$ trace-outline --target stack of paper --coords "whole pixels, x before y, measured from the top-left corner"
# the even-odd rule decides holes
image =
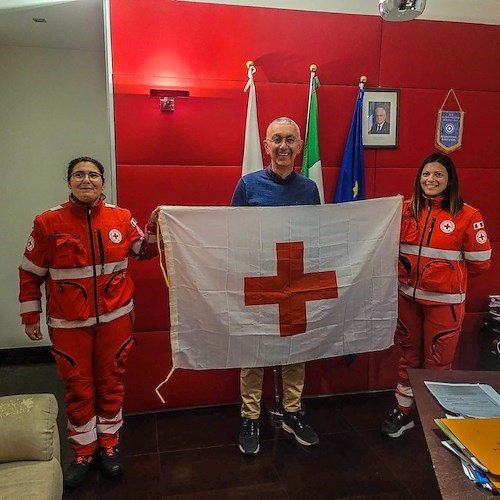
[[[490,298],[490,302],[489,307],[493,308],[497,308],[500,309],[500,295],[490,295],[489,298]]]
[[[463,419],[457,418],[435,419],[436,423],[449,439],[441,442],[444,446],[455,454],[461,459],[464,471],[470,479],[488,489],[500,493],[500,418],[487,418],[481,419],[467,418]]]
[[[435,419],[436,423],[449,439],[441,442],[449,450],[461,459],[464,472],[469,479],[494,492],[500,493],[500,396],[489,384],[461,384],[430,382],[426,380],[425,384],[440,404],[452,418]]]
[[[456,416],[483,418],[500,417],[500,396],[490,385],[484,384],[460,384],[431,382],[427,381],[424,383],[443,408],[448,412]]]
[[[499,328],[500,316],[500,295],[490,295],[489,313],[488,322],[493,328]],[[500,332],[500,330],[496,331]]]

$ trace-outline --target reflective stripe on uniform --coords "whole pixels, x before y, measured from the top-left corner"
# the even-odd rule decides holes
[[[421,299],[435,302],[440,303],[455,304],[462,303],[465,299],[465,294],[450,294],[438,292],[431,292],[418,289],[402,283],[398,283],[398,287],[400,291],[409,296],[417,299]]]
[[[93,277],[94,275],[94,266],[83,266],[85,267],[62,269],[49,268],[50,276],[55,280],[66,280],[70,279],[72,280]],[[122,261],[114,262],[104,264],[104,266],[96,266],[95,275],[108,275],[127,268],[128,262],[128,258],[126,258]]]
[[[93,443],[97,440],[96,421],[95,415],[90,421],[85,424],[81,425],[74,425],[68,419],[68,423],[67,427],[69,432],[69,441],[81,445],[85,445]]]
[[[413,397],[413,391],[411,387],[409,386],[405,386],[399,383],[398,382],[396,389],[400,394],[409,397]]]
[[[36,300],[32,301],[20,302],[20,314],[28,313],[29,312],[41,312],[41,301],[40,300]]]
[[[492,250],[485,250],[485,251],[465,252],[464,251],[465,257],[466,259],[472,261],[488,261],[491,257]]]
[[[439,249],[426,247],[422,247],[420,252],[420,247],[416,245],[404,244],[400,244],[400,253],[412,255],[420,255],[424,257],[431,258],[456,261],[463,260],[463,255],[461,251]]]
[[[413,392],[411,387],[407,386],[403,386],[402,384],[398,383],[396,389],[396,398],[398,403],[401,407],[408,408],[412,406],[414,398],[413,397]]]
[[[115,417],[109,419],[102,417],[98,416],[97,429],[97,433],[100,434],[106,433],[107,434],[115,434],[119,430],[123,423],[122,411],[121,408]]]
[[[68,438],[70,442],[81,445],[87,445],[97,441],[97,433],[96,429],[92,429],[92,430],[85,433],[69,434]]]
[[[138,255],[142,246],[144,239],[145,238],[140,238],[140,239],[136,241],[136,243],[132,246],[131,251],[133,255]]]
[[[396,392],[396,398],[398,405],[405,408],[409,408],[413,405],[414,397],[404,396]]]
[[[69,431],[81,433],[89,432],[90,430],[95,429],[96,425],[96,419],[95,415],[92,419],[85,424],[81,425],[76,425],[72,424],[68,419],[68,422],[67,427]]]
[[[33,263],[24,256],[22,261],[21,268],[22,269],[36,275],[42,277],[48,274],[48,268],[39,267]]]
[[[77,328],[88,327],[97,324],[96,317],[90,317],[85,320],[78,320],[70,321],[62,319],[49,317],[47,321],[48,325],[55,328]],[[132,299],[128,304],[111,312],[99,315],[99,321],[102,323],[110,322],[132,311],[134,304]]]

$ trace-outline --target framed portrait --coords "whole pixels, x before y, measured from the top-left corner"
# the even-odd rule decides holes
[[[363,102],[362,132],[363,134],[363,144],[365,148],[398,148],[398,142],[399,95],[399,90],[395,89],[374,88],[365,90]]]

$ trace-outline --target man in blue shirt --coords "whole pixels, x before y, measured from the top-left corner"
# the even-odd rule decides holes
[[[233,206],[279,206],[320,204],[320,198],[316,184],[311,180],[296,173],[294,169],[294,162],[303,145],[298,125],[290,118],[282,117],[275,120],[268,126],[264,146],[271,159],[271,165],[263,170],[246,175],[240,179],[235,189],[231,204]],[[292,433],[300,444],[307,446],[319,444],[319,439],[313,428],[304,421],[304,415],[301,409],[301,399],[305,377],[305,363],[282,366],[284,416],[282,426],[285,431]],[[253,455],[259,452],[259,420],[264,368],[242,368],[240,378],[240,389],[242,400],[241,414],[242,424],[239,439],[239,450],[246,455]]]

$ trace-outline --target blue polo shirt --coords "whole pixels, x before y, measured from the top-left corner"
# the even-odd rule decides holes
[[[278,206],[301,205],[313,205],[320,204],[320,199],[317,187],[314,181],[299,174],[293,171],[284,179],[272,171],[270,166],[265,169],[243,176],[239,181],[232,196],[231,206]]]

